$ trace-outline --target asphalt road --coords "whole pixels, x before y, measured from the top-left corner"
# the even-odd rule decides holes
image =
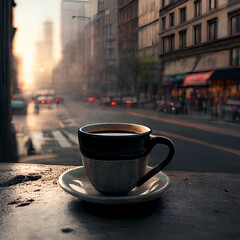
[[[129,109],[114,107],[102,107],[95,103],[84,103],[71,101],[66,99],[64,104],[59,106],[53,105],[50,108],[42,107],[38,115],[34,114],[33,108],[33,104],[29,104],[27,116],[14,116],[13,121],[17,130],[19,157],[19,162],[70,165],[81,165],[81,161],[78,147],[77,136],[77,129],[82,125],[99,122],[125,122],[142,124],[151,127],[154,135],[164,135],[170,138],[174,143],[176,148],[176,152],[172,161],[166,168],[166,170],[206,172],[240,173],[240,126],[233,123],[218,121],[211,121],[202,117],[190,118],[183,116],[173,116],[168,114],[160,113],[150,110],[129,108]],[[152,150],[149,166],[153,166],[162,161],[167,152],[166,147],[159,145]],[[35,149],[31,155],[27,155],[25,142],[29,137],[32,141]]]

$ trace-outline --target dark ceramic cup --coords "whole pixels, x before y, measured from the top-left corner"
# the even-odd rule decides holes
[[[174,145],[171,140],[163,136],[155,136],[151,134],[152,130],[148,127],[136,124],[122,123],[98,123],[96,124],[87,125],[78,129],[78,134],[80,151],[84,167],[87,175],[91,183],[95,189],[104,194],[116,194],[120,195],[125,194],[134,188],[142,185],[167,165],[173,157],[175,150]],[[152,149],[157,144],[163,144],[167,146],[169,150],[166,159],[148,172],[146,173],[150,153]]]

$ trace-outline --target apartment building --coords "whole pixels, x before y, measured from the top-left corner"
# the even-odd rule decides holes
[[[160,1],[158,0],[151,0],[147,1],[143,0],[139,0],[138,7],[138,56],[139,58],[146,57],[154,57],[154,58],[158,57],[159,53],[159,34],[158,36],[159,30],[159,19]]]
[[[160,26],[160,57],[164,64],[162,84],[166,93],[170,93],[173,97],[188,100],[193,102],[193,109],[201,111],[206,105],[210,109],[217,105],[225,105],[228,99],[240,99],[240,90],[239,86],[240,72],[240,57],[240,0],[235,0],[161,0],[159,16]]]
[[[98,0],[98,11],[94,19],[94,61],[95,75],[96,73],[95,79],[99,79],[97,80],[92,87],[94,87],[100,90],[99,94],[103,96],[110,94],[114,94],[117,88],[117,78],[116,73],[118,54],[117,30],[118,28],[118,17],[117,0]]]
[[[118,25],[119,24],[118,28],[119,32],[119,54],[120,58],[128,58],[135,57],[137,56],[138,44],[138,31],[137,33],[138,27],[138,0],[120,0],[118,1],[119,21]]]

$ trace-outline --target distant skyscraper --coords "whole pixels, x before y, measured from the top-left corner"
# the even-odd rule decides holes
[[[89,1],[85,0],[62,0],[61,7],[61,36],[62,50],[66,45],[68,43],[77,40],[80,33],[83,32],[84,26],[88,23],[87,19],[81,18],[79,17],[90,17],[90,12]]]
[[[53,61],[53,25],[51,21],[47,21],[43,23],[43,33],[44,33],[42,41],[36,42],[35,62],[34,65],[35,87],[36,88],[50,88],[51,86],[52,73]]]

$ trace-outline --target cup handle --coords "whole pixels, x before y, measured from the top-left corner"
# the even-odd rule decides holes
[[[148,151],[150,152],[153,147],[157,144],[163,144],[167,146],[168,148],[168,154],[165,160],[149,171],[149,172],[139,179],[136,185],[138,187],[145,183],[147,181],[151,178],[161,170],[169,164],[173,157],[175,152],[175,148],[173,143],[169,138],[162,136],[158,136],[150,135],[150,138],[148,143],[147,146]]]

